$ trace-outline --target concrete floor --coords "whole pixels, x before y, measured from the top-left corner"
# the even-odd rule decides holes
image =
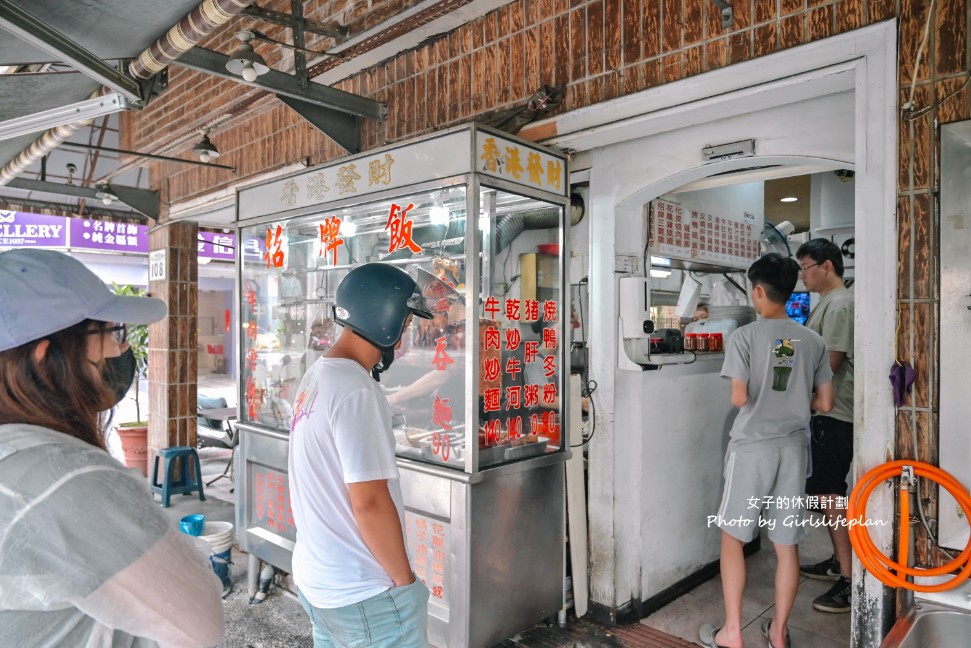
[[[226,632],[219,648],[312,648],[310,623],[296,599],[281,589],[274,587],[269,598],[261,604],[250,604],[246,584],[246,556],[234,548],[231,572],[232,590],[225,600]],[[696,644],[699,625],[707,622],[720,623],[724,617],[720,578],[715,578],[641,621],[644,625]],[[836,648],[849,645],[850,614],[820,614],[811,608],[811,600],[828,589],[831,583],[803,579],[790,622],[792,641],[801,648]],[[772,594],[775,558],[771,543],[764,536],[761,551],[747,559],[748,578],[743,608],[744,636],[747,645],[762,645],[763,640],[759,630],[761,619],[772,614],[773,603]],[[206,488],[206,501],[200,502],[197,496],[175,496],[165,513],[176,527],[182,517],[194,513],[203,513],[209,519],[235,523],[233,483],[226,477]],[[806,542],[800,546],[801,563],[815,562],[832,554],[825,528],[812,528]],[[235,385],[231,377],[223,375],[200,376],[199,392],[207,395],[224,396],[231,405],[236,403]],[[205,448],[199,450],[204,480],[209,481],[221,473],[232,455],[229,449]],[[519,646],[576,646],[577,637],[564,635],[564,643],[546,639],[533,641],[528,630],[504,644]],[[589,635],[579,645],[594,646]]]
[[[830,589],[831,582],[802,578],[796,601],[789,620],[789,627],[792,644],[801,648],[837,648],[850,645],[850,613],[834,614],[817,612],[811,607],[812,600]],[[706,622],[720,626],[724,619],[724,610],[720,576],[707,582],[641,621],[643,624],[697,644],[699,627]],[[762,619],[772,616],[774,605],[773,597],[775,554],[771,543],[763,532],[761,550],[746,560],[747,575],[745,595],[743,602],[743,639],[748,647],[765,645],[760,630]],[[833,553],[825,528],[811,528],[808,539],[799,546],[801,564],[819,562]]]
[[[224,600],[226,627],[224,638],[217,646],[221,648],[312,648],[311,629],[309,620],[297,601],[279,588],[274,588],[269,598],[258,604],[250,604],[246,581],[247,555],[234,548],[231,570],[232,591]],[[162,509],[173,525],[177,527],[182,516],[198,513],[204,514],[207,520],[235,522],[234,494],[230,492],[233,485],[229,479],[220,479],[205,489],[206,501],[200,501],[197,495],[186,496],[180,495],[172,497],[170,507]],[[199,450],[204,480],[208,481],[221,474],[232,452],[224,449],[205,448]]]

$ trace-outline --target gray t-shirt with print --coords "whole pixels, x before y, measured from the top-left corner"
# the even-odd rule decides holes
[[[810,314],[805,325],[823,337],[829,351],[843,352],[847,355],[834,375],[833,382],[835,401],[833,409],[824,415],[842,421],[853,423],[854,414],[854,297],[852,291],[843,287],[838,287],[820,298],[819,302]]]
[[[832,378],[825,342],[822,337],[797,322],[787,319],[762,319],[737,329],[730,337],[721,373],[722,377],[745,381],[748,386],[748,401],[740,410],[731,429],[729,449],[738,451],[756,447],[762,448],[805,443],[804,431],[810,417],[810,406],[813,387],[830,382]]]

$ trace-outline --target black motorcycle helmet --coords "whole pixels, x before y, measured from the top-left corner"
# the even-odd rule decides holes
[[[424,298],[415,279],[402,269],[385,263],[368,263],[352,269],[344,278],[337,289],[335,303],[333,308],[335,321],[349,328],[382,351],[382,360],[371,369],[374,379],[379,381],[379,374],[389,368],[394,358],[394,349],[403,335],[406,322],[411,314],[430,320],[433,314],[426,307]]]

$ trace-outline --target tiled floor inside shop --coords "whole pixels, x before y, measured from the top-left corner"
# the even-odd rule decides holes
[[[611,646],[647,647],[682,646],[697,644],[699,625],[708,622],[719,624],[724,619],[720,577],[707,582],[641,621],[641,625],[614,629],[591,623],[571,622],[567,628],[536,626],[501,643],[504,648],[533,648],[559,646],[578,648],[595,648]],[[234,563],[231,569],[233,590],[226,598],[226,634],[219,648],[312,648],[309,622],[296,600],[276,587],[263,604],[251,605],[246,588],[246,555],[234,550]],[[812,609],[811,600],[828,589],[830,582],[803,579],[789,625],[793,645],[803,648],[836,648],[849,645],[850,614],[820,614]],[[743,608],[744,638],[747,646],[764,646],[759,629],[762,619],[772,616],[774,604],[772,596],[775,558],[771,543],[763,536],[762,550],[747,559],[747,587]],[[206,489],[206,502],[200,502],[197,496],[175,496],[166,514],[175,526],[183,515],[201,512],[209,519],[235,522],[233,485],[230,479],[219,479]],[[814,562],[830,555],[831,551],[825,529],[815,528],[800,549],[802,563]],[[200,376],[199,393],[225,397],[231,406],[237,401],[232,378],[224,375]],[[205,480],[211,480],[222,472],[232,454],[228,449],[204,448],[200,452]]]
[[[834,614],[818,612],[812,609],[812,600],[829,589],[831,582],[803,578],[800,584],[796,602],[789,620],[789,627],[792,644],[801,648],[837,648],[849,645],[850,629],[850,613]],[[709,622],[719,626],[724,619],[720,577],[705,583],[641,621],[641,623],[692,642],[697,642],[699,625]],[[743,638],[746,646],[762,646],[766,644],[759,630],[763,619],[772,617],[774,605],[773,594],[775,555],[771,544],[763,534],[761,550],[746,560],[747,576],[745,595],[743,603]],[[826,530],[820,527],[811,530],[807,541],[800,545],[800,563],[819,562],[831,555],[832,551]]]

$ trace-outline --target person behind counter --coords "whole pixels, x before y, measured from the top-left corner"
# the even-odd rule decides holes
[[[426,628],[429,590],[415,578],[409,563],[404,536],[404,513],[389,405],[376,380],[394,362],[395,352],[413,316],[432,318],[413,277],[397,267],[381,263],[367,263],[351,270],[339,285],[335,297],[334,320],[345,328],[333,346],[309,368],[298,389],[290,438],[289,469],[291,502],[297,533],[292,563],[300,601],[311,620],[315,648],[347,645],[348,638],[369,637],[368,646],[394,648],[424,648],[428,646]]]
[[[811,450],[813,473],[807,480],[806,491],[808,496],[818,496],[825,516],[833,550],[832,557],[817,563],[800,566],[801,574],[814,579],[835,581],[830,589],[812,601],[814,610],[829,613],[850,613],[852,596],[851,565],[852,549],[845,517],[845,502],[848,489],[847,477],[853,457],[854,379],[854,296],[843,284],[844,265],[841,249],[828,239],[813,239],[800,246],[796,253],[806,289],[820,294],[819,302],[810,314],[805,326],[823,336],[828,348],[830,365],[834,375],[835,405],[829,413],[816,413],[811,420],[812,437]]]
[[[387,395],[388,401],[392,408],[401,407],[413,399],[426,398],[444,389],[450,393],[452,398],[460,398],[464,393],[464,381],[461,377],[464,373],[464,365],[453,362],[442,370],[432,369],[422,375],[411,383]],[[447,336],[451,348],[464,349],[465,334],[464,329],[466,312],[464,302],[457,299],[450,303],[444,312],[438,313],[434,310],[431,311],[433,315],[442,315],[446,330],[439,330],[439,334]],[[428,324],[433,325],[435,320],[429,320]],[[431,340],[432,346],[435,340]]]
[[[709,308],[708,304],[704,303],[699,303],[696,308],[694,315],[691,322],[697,322],[703,320],[709,319]]]
[[[143,478],[120,465],[105,451],[102,413],[122,399],[134,374],[129,370],[127,385],[112,385],[110,365],[128,351],[125,324],[148,324],[165,317],[165,303],[157,299],[115,295],[84,265],[67,255],[47,250],[24,249],[0,252],[0,442],[0,574],[0,633],[3,646],[168,646],[182,648],[213,645],[224,633],[220,582],[199,551],[162,515]]]
[[[798,279],[799,267],[795,260],[771,253],[755,261],[748,271],[753,303],[761,319],[737,329],[730,338],[721,375],[731,380],[731,403],[740,409],[730,431],[730,439],[725,460],[723,497],[717,515],[709,516],[709,524],[714,523],[722,530],[720,566],[726,618],[722,628],[707,624],[698,631],[701,644],[708,648],[738,648],[742,646],[741,617],[745,578],[744,543],[754,540],[765,525],[777,555],[774,617],[763,622],[761,631],[771,647],[789,648],[787,621],[796,597],[799,579],[798,542],[806,535],[798,502],[803,496],[808,452],[805,430],[811,409],[827,411],[833,407],[832,375],[823,338],[786,316],[785,305]]]

